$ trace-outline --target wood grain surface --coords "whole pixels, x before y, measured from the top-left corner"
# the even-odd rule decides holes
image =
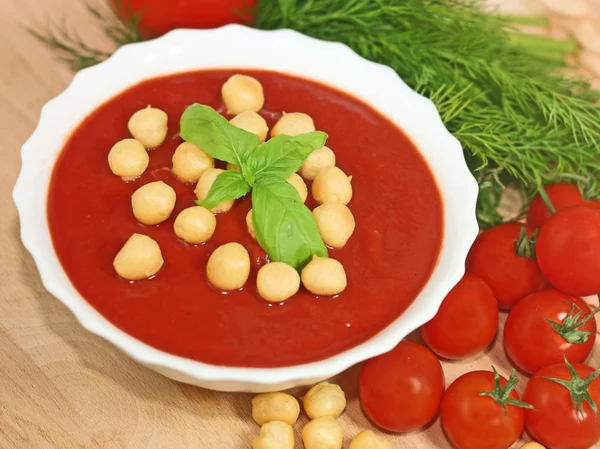
[[[64,89],[74,74],[54,60],[55,54],[29,36],[23,27],[64,19],[80,32],[85,41],[111,47],[85,9],[85,2],[78,0],[0,0],[0,251],[2,259],[0,267],[0,449],[44,448],[216,448],[247,448],[259,429],[250,419],[250,395],[217,393],[171,381],[133,362],[105,341],[86,332],[63,305],[44,290],[34,263],[20,242],[18,216],[10,195],[20,168],[20,147],[36,126],[42,105]],[[584,47],[580,62],[586,75],[598,81],[596,73],[600,72],[600,9],[598,0],[493,0],[508,12],[553,15],[550,33],[557,35],[575,34]],[[338,378],[349,399],[348,409],[340,420],[346,432],[346,444],[359,430],[372,428],[360,409],[357,393],[359,367],[353,367]],[[500,332],[493,348],[474,359],[459,363],[444,363],[447,384],[466,371],[496,367],[505,375],[509,374],[510,366],[502,349]],[[389,436],[396,448],[450,448],[437,421],[424,431],[410,434]],[[600,362],[600,349],[596,348],[590,364],[597,366]],[[297,447],[302,447],[299,436],[305,417],[297,425]]]

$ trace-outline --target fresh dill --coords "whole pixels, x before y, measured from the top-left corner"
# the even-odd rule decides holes
[[[26,29],[31,35],[46,45],[59,51],[60,55],[57,59],[66,64],[75,71],[100,63],[111,56],[112,52],[88,46],[74,30],[70,30],[64,22],[58,25],[49,24],[41,31],[31,28]],[[103,12],[89,4],[85,4],[91,16],[98,20],[103,31],[117,47],[130,43],[142,41],[139,31],[139,25],[141,18],[141,14],[121,10],[124,6],[119,2],[109,2],[109,11]]]
[[[510,20],[485,9],[479,0],[260,0],[255,25],[263,29],[290,28],[320,39],[343,42],[365,58],[390,66],[415,90],[430,98],[435,103],[446,126],[462,143],[468,163],[481,186],[477,215],[482,227],[489,227],[503,220],[497,210],[503,186],[516,186],[527,199],[542,184],[570,178],[596,180],[600,174],[600,108],[596,103],[598,96],[585,81],[563,75],[563,55],[575,50],[574,43],[525,36],[514,29]]]

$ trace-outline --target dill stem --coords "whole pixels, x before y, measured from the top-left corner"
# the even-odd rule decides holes
[[[511,43],[516,46],[529,53],[540,57],[555,59],[562,59],[565,55],[578,53],[579,47],[577,43],[574,39],[556,39],[548,37],[518,32],[513,32],[509,34]]]
[[[580,321],[576,322],[577,326],[575,327],[577,328],[584,324],[594,317],[599,311],[600,313],[600,307],[596,307],[598,308],[593,309],[587,316]],[[600,298],[600,293],[598,296],[599,300]]]
[[[549,22],[547,18],[542,16],[532,16],[510,15],[501,15],[505,22],[514,24],[515,25],[530,26],[541,27],[545,28],[549,26]]]

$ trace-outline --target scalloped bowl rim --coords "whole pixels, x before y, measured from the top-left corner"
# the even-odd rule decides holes
[[[173,378],[217,389],[249,390],[287,387],[333,376],[355,364],[391,350],[409,333],[431,319],[437,311],[444,297],[463,275],[466,255],[478,232],[475,209],[478,185],[467,167],[461,145],[445,128],[433,103],[407,86],[391,68],[364,59],[344,44],[318,40],[291,30],[262,31],[238,25],[229,25],[214,30],[175,30],[155,40],[123,46],[106,61],[77,73],[68,87],[43,107],[38,126],[22,148],[22,167],[13,195],[21,221],[21,237],[24,245],[33,256],[45,288],[69,308],[84,328],[114,344],[133,359]],[[137,82],[160,75],[211,68],[265,69],[285,72],[333,86],[368,103],[390,119],[413,141],[430,166],[442,196],[444,211],[444,238],[437,265],[426,285],[408,309],[386,328],[365,342],[329,358],[301,365],[273,368],[256,368],[217,366],[173,355],[154,348],[125,333],[112,324],[83,299],[71,284],[54,251],[46,219],[46,200],[52,168],[65,141],[85,116],[103,103]],[[40,206],[43,201],[43,218],[40,222]]]

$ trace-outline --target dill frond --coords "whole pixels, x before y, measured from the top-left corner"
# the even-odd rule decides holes
[[[260,0],[255,26],[265,29],[291,28],[317,38],[345,43],[365,58],[391,66],[412,87],[435,103],[446,126],[462,143],[469,165],[480,184],[478,214],[482,227],[494,225],[503,220],[497,212],[501,190],[506,185],[516,186],[527,199],[541,183],[548,183],[573,176],[583,179],[598,180],[600,173],[600,108],[596,103],[598,96],[585,81],[564,76],[561,69],[565,67],[562,56],[577,49],[573,42],[523,36],[514,29],[511,20],[486,10],[478,0]]]
[[[28,32],[39,41],[52,48],[59,51],[60,56],[56,59],[66,64],[75,71],[100,63],[109,57],[113,52],[88,46],[75,31],[68,28],[66,24],[63,22],[58,25],[49,24],[39,31],[34,28],[27,28]],[[142,41],[139,31],[140,14],[128,14],[123,16],[129,17],[126,21],[122,19],[117,6],[118,2],[109,2],[110,13],[104,13],[89,4],[86,5],[89,13],[98,20],[104,32],[114,43],[118,47],[130,43]]]
[[[130,43],[143,41],[139,31],[143,11],[134,12],[130,4],[127,8],[123,2],[114,2],[110,1],[109,6],[112,13],[108,16],[97,9],[90,4],[86,4],[89,13],[99,21],[105,34],[114,42],[117,47]]]

